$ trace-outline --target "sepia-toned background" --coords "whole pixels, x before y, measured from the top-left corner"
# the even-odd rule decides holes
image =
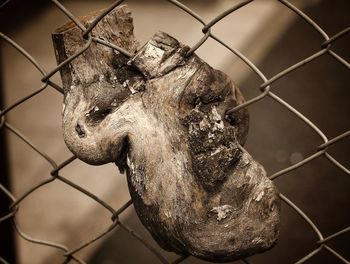
[[[319,51],[324,39],[306,22],[284,5],[274,0],[255,0],[219,21],[211,30],[231,47],[240,51],[269,78]],[[102,232],[111,225],[110,212],[84,194],[59,181],[55,180],[34,191],[20,203],[16,218],[25,233],[35,238],[54,242],[75,248]],[[272,84],[273,92],[292,106],[310,120],[330,139],[350,130],[350,80],[349,69],[330,56],[324,55],[286,75]],[[325,237],[350,226],[350,180],[349,171],[339,169],[323,155],[275,179],[280,192],[296,204],[313,222]],[[269,176],[298,163],[316,152],[318,146],[323,143],[318,134],[288,109],[267,96],[263,99],[250,105],[250,130],[245,148],[265,167]],[[0,10],[0,30],[27,51],[48,71],[57,66],[51,40],[51,32],[69,20],[51,1],[35,1],[13,0]],[[26,101],[6,114],[6,121],[28,138],[35,146],[59,164],[72,156],[63,141],[61,127],[62,95],[49,86],[42,92]],[[163,31],[173,36],[183,43],[192,46],[203,36],[202,25],[182,10],[164,0],[125,0],[134,16],[135,35],[141,46],[157,31]],[[1,141],[1,184],[8,185],[15,197],[19,197],[32,187],[49,178],[51,165],[15,135],[2,127],[1,131],[7,140]],[[319,247],[316,243],[319,239],[303,218],[283,202],[282,206],[281,233],[279,243],[270,251],[248,258],[253,263],[294,263]],[[114,164],[97,167],[87,165],[80,161],[75,160],[60,171],[63,176],[97,196],[116,210],[130,199],[126,182],[125,175],[121,175]],[[1,109],[5,108],[39,88],[42,76],[25,57],[4,40],[0,39]],[[75,254],[88,263],[158,263],[151,251],[122,228],[117,227],[112,232]],[[261,92],[259,88],[263,81],[238,57],[210,38],[195,52],[212,66],[225,72],[237,83],[247,100],[258,96]],[[62,263],[65,259],[60,251],[54,248],[31,243],[10,232],[14,230],[9,220],[0,223],[0,257],[14,258],[9,263]],[[309,16],[330,36],[350,26],[350,2],[343,0],[289,0]],[[207,22],[240,1],[226,0],[184,0],[180,1],[196,12]],[[175,260],[176,256],[159,248],[141,224],[131,205],[119,218],[160,251],[167,259]],[[90,12],[108,7],[113,1],[96,1],[66,0],[60,2],[77,17]],[[346,168],[350,167],[350,136],[329,147],[328,152]],[[346,260],[350,261],[350,233],[348,232],[326,243]],[[350,33],[332,43],[332,49],[346,61],[350,61]],[[305,263],[345,263],[327,250],[322,250]],[[2,193],[0,197],[2,215],[6,214],[8,199]],[[181,263],[206,263],[194,258],[188,258]],[[50,78],[60,85],[59,73]],[[14,235],[14,247],[11,239]]]

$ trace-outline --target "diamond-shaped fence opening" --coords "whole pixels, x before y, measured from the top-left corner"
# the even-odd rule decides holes
[[[21,95],[1,109],[0,115],[1,119],[0,129],[28,146],[29,151],[34,152],[49,166],[50,170],[40,173],[46,175],[26,190],[21,190],[20,195],[14,195],[12,190],[2,181],[0,185],[1,197],[7,197],[10,205],[5,213],[0,216],[0,226],[11,222],[14,230],[22,239],[42,247],[48,247],[61,252],[63,263],[73,262],[86,263],[78,256],[79,252],[93,245],[117,228],[124,230],[131,237],[145,246],[160,263],[178,263],[182,262],[191,263],[191,256],[172,256],[172,261],[148,238],[144,238],[130,227],[121,215],[132,205],[131,199],[118,208],[111,205],[99,197],[92,186],[81,186],[70,176],[64,176],[63,170],[73,166],[77,162],[75,156],[69,156],[63,161],[58,162],[44,151],[9,121],[7,117],[19,107],[26,108],[30,102],[39,96],[51,96],[53,91],[58,94],[62,94],[63,90],[60,84],[54,80],[54,76],[62,67],[83,54],[90,45],[94,42],[110,47],[131,58],[129,53],[123,49],[89,34],[101,19],[118,6],[129,1],[115,1],[86,29],[65,5],[56,0],[51,0],[53,5],[81,29],[82,34],[87,40],[84,46],[75,54],[56,67],[50,68],[41,65],[38,60],[10,37],[2,33],[0,35],[2,42],[12,46],[25,59],[39,72],[41,85],[33,92]],[[282,111],[291,116],[317,137],[320,144],[314,145],[312,152],[308,148],[306,157],[297,152],[292,155],[292,164],[272,173],[268,178],[275,180],[289,182],[291,177],[299,177],[296,182],[303,184],[302,174],[304,166],[311,166],[317,174],[318,160],[322,159],[332,165],[333,174],[328,176],[330,181],[337,181],[336,177],[349,177],[350,171],[346,166],[348,161],[343,157],[337,158],[337,153],[333,154],[332,149],[344,143],[350,135],[350,124],[347,119],[347,129],[336,135],[329,136],[324,130],[320,129],[316,123],[285,97],[281,96],[278,90],[284,87],[275,88],[276,84],[285,78],[292,78],[296,72],[304,70],[322,57],[330,58],[346,71],[350,71],[350,65],[346,58],[332,48],[342,40],[346,41],[350,31],[350,27],[340,29],[338,33],[330,35],[310,17],[300,9],[295,6],[292,1],[280,0],[275,2],[292,12],[322,39],[317,50],[290,66],[278,69],[277,73],[269,77],[253,62],[246,57],[242,52],[226,42],[224,37],[220,37],[215,34],[215,27],[224,22],[227,17],[234,16],[243,9],[257,2],[253,0],[235,1],[230,8],[209,19],[205,19],[186,5],[187,1],[163,0],[171,5],[174,10],[178,10],[191,17],[193,23],[198,23],[202,25],[202,37],[190,47],[188,54],[198,51],[208,41],[213,41],[221,47],[222,52],[230,52],[250,69],[251,73],[256,75],[260,82],[259,87],[251,87],[259,94],[246,100],[246,102],[230,110],[231,113],[245,106],[249,109],[262,102],[278,105]],[[99,228],[93,237],[73,246],[69,246],[57,243],[55,238],[44,239],[26,233],[16,218],[24,206],[27,198],[55,183],[59,182],[68,186],[71,192],[77,192],[93,201],[95,205],[102,208],[109,214],[105,228]],[[335,263],[350,263],[347,259],[332,246],[332,242],[342,237],[349,236],[350,226],[334,231],[325,233],[318,225],[321,221],[308,215],[308,209],[297,206],[299,199],[288,198],[283,192],[279,195],[284,203],[285,211],[292,210],[294,215],[298,217],[313,234],[313,247],[308,248],[303,256],[299,255],[288,261],[298,263],[305,263],[315,256],[326,253],[332,255]],[[287,249],[276,248],[276,250],[292,251],[295,245],[280,241]],[[282,151],[276,153],[277,159],[284,160],[287,154]],[[12,5],[11,1],[7,0],[1,5],[0,12],[6,10],[6,5]],[[349,209],[349,202],[344,200],[342,205],[344,210]],[[314,193],[318,191],[318,184],[308,191]],[[251,258],[240,260],[245,263],[252,263]],[[0,245],[8,243],[2,235]],[[6,259],[0,255],[0,262],[8,263]],[[293,231],[294,226],[286,226],[285,228]],[[21,79],[21,72],[15,78]],[[275,119],[276,124],[283,121]],[[336,108],[338,102],[332,102]],[[291,176],[290,172],[299,172]],[[282,216],[282,225],[286,219]],[[50,111],[48,108],[40,111]],[[43,133],[38,129],[37,134]],[[31,41],[40,41],[39,38]],[[274,263],[282,263],[278,260]],[[299,238],[303,239],[302,233]],[[93,219],[94,215],[88,217]],[[269,252],[265,254],[274,254]]]

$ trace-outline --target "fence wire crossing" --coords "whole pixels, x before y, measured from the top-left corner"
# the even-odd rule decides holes
[[[133,203],[130,199],[121,208],[115,209],[98,197],[61,175],[60,171],[76,159],[75,155],[60,163],[56,162],[37,147],[6,120],[6,116],[11,110],[34,97],[49,87],[63,94],[63,88],[49,79],[63,67],[82,54],[89,48],[93,41],[116,50],[129,57],[132,55],[122,48],[95,37],[91,36],[90,32],[104,16],[120,4],[128,1],[120,0],[115,2],[93,21],[88,28],[84,27],[74,15],[57,0],[52,0],[52,3],[80,28],[86,42],[79,52],[68,58],[55,68],[47,71],[26,51],[9,37],[0,32],[0,37],[20,52],[42,75],[42,84],[40,88],[4,109],[0,110],[0,129],[8,130],[21,140],[30,146],[33,150],[50,164],[52,169],[48,178],[30,189],[19,197],[16,197],[0,183],[0,189],[12,202],[7,214],[0,216],[0,224],[5,221],[12,221],[18,235],[27,241],[60,250],[65,258],[64,263],[74,262],[86,263],[74,255],[79,251],[90,245],[118,227],[126,231],[152,252],[160,263],[180,263],[190,256],[181,256],[173,262],[169,262],[161,253],[138,234],[124,223],[120,221],[119,216]],[[16,214],[19,210],[22,201],[38,189],[54,181],[60,181],[66,184],[89,197],[106,209],[111,215],[111,224],[107,229],[90,240],[74,248],[68,248],[64,245],[31,237],[24,233],[16,220]],[[350,27],[346,28],[333,36],[329,36],[317,23],[287,0],[276,0],[295,13],[321,35],[324,40],[320,45],[319,51],[280,72],[269,79],[260,71],[258,67],[240,52],[223,41],[212,33],[211,29],[225,17],[233,14],[238,10],[255,1],[249,0],[242,1],[218,15],[207,23],[196,13],[187,6],[176,0],[166,0],[176,7],[181,9],[203,25],[203,37],[189,50],[187,55],[191,55],[209,38],[213,39],[234,54],[248,66],[252,71],[258,75],[262,82],[259,88],[261,93],[257,96],[228,111],[231,113],[243,107],[247,107],[265,98],[269,97],[280,104],[304,122],[308,126],[322,139],[323,143],[315,147],[315,151],[312,155],[293,165],[277,172],[269,177],[273,180],[312,161],[318,157],[323,156],[334,164],[336,168],[350,175],[350,171],[328,152],[328,148],[350,136],[350,130],[330,139],[310,120],[296,109],[274,93],[271,86],[274,82],[322,56],[330,56],[350,71],[350,63],[332,50],[332,44],[350,32]],[[318,241],[315,241],[316,248],[295,263],[303,263],[321,251],[327,251],[343,263],[350,263],[350,262],[327,244],[330,241],[336,239],[340,236],[350,232],[350,226],[326,237],[322,233],[310,218],[296,205],[284,195],[280,194],[281,200],[303,219],[318,237]],[[242,263],[252,263],[247,259],[242,259]],[[0,262],[4,263],[8,262],[0,256]],[[0,7],[3,7],[11,1],[7,0]]]

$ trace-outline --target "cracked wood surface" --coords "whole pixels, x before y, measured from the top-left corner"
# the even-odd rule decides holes
[[[190,254],[203,259],[214,261],[229,261],[267,250],[276,243],[279,227],[279,205],[278,192],[261,165],[238,146],[244,144],[248,130],[248,111],[243,109],[227,116],[228,110],[244,101],[239,89],[225,74],[212,68],[195,55],[185,56],[189,48],[165,33],[158,33],[136,53],[137,44],[133,34],[132,17],[125,5],[111,12],[93,29],[92,34],[121,47],[136,55],[130,59],[108,47],[93,43],[87,51],[61,70],[61,74],[65,93],[63,111],[63,135],[68,148],[79,158],[87,163],[97,165],[114,161],[121,171],[126,171],[131,196],[137,213],[141,221],[162,248],[181,254]],[[72,24],[67,24],[52,34],[58,63],[72,55],[82,47],[85,41],[81,36],[81,31]],[[80,19],[86,25],[91,23],[96,13]]]

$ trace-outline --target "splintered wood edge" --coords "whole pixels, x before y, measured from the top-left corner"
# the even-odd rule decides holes
[[[90,23],[104,11],[106,9],[101,9],[103,10],[94,11],[86,15],[77,17],[77,20],[81,22],[85,27],[86,25],[86,24]],[[73,28],[78,27],[74,21],[70,20],[70,21],[61,26],[55,30],[54,34],[63,33]]]
[[[120,47],[132,53],[136,52],[138,45],[133,32],[134,28],[132,15],[127,5],[121,5],[116,7],[105,15],[95,26],[90,33],[94,37],[99,37],[103,40]],[[55,30],[52,34],[52,38],[57,64],[61,63],[80,50],[86,43],[83,37],[83,32],[74,21],[69,21]],[[63,86],[67,87],[71,85],[72,78],[71,65],[82,65],[84,60],[83,57],[79,57],[70,63],[61,67],[60,72]],[[98,10],[76,18],[87,28],[100,15],[104,13],[106,9]],[[108,49],[106,45],[99,46],[92,43],[85,52],[90,55],[84,55],[85,57],[96,53],[101,55],[103,53]],[[65,94],[68,90],[64,88]]]

